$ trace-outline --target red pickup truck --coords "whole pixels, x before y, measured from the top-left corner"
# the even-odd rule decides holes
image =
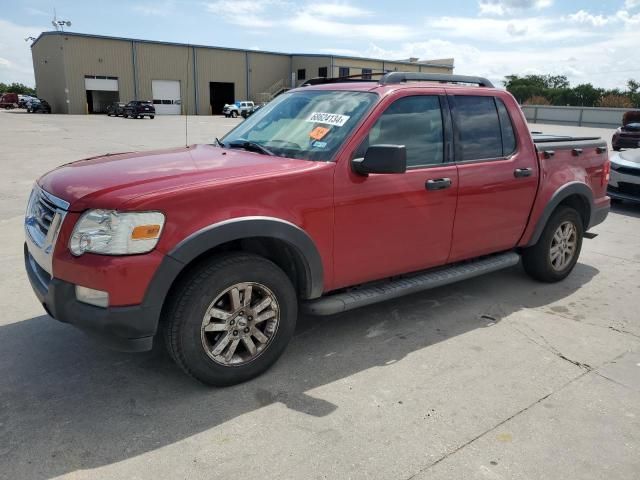
[[[392,72],[376,80],[318,79],[280,96],[211,145],[200,145],[143,153],[124,153],[71,162],[43,175],[34,186],[26,214],[25,266],[35,293],[51,316],[97,335],[120,350],[147,351],[155,339],[162,336],[172,357],[185,372],[208,384],[227,385],[247,380],[266,370],[281,355],[294,332],[299,307],[314,314],[331,314],[523,263],[525,271],[538,281],[553,282],[564,279],[576,265],[585,231],[604,220],[610,208],[606,193],[609,171],[606,143],[598,138],[532,137],[514,97],[478,77]]]

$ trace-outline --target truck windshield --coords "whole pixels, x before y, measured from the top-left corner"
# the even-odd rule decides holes
[[[260,147],[272,154],[277,156],[318,161],[329,161],[350,133],[377,100],[377,94],[365,92],[314,90],[300,90],[283,94],[277,97],[227,134],[220,142],[227,148],[246,148],[256,152]]]

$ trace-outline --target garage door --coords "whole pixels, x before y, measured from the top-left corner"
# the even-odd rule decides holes
[[[180,81],[166,80],[152,80],[152,85],[153,103],[157,114],[181,114]]]

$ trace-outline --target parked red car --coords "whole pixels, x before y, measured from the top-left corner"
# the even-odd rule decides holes
[[[0,108],[9,109],[18,108],[19,99],[18,94],[14,93],[5,93],[0,96]]]
[[[212,145],[198,145],[144,153],[127,153],[83,160],[61,166],[39,178],[33,190],[26,215],[25,266],[34,291],[51,316],[99,336],[121,350],[149,350],[154,340],[165,341],[174,360],[186,373],[208,384],[227,385],[247,380],[266,370],[281,355],[293,334],[299,305],[313,314],[331,314],[523,263],[530,276],[549,283],[564,279],[576,265],[585,231],[604,220],[610,207],[606,189],[609,173],[606,144],[601,139],[540,136],[532,139],[524,117],[513,97],[482,78],[393,72],[376,81],[317,80],[278,97]]]

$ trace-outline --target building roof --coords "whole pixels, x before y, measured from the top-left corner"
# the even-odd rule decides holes
[[[247,52],[270,54],[280,55],[314,57],[329,57],[345,59],[386,62],[397,64],[418,65],[445,68],[454,68],[453,59],[433,60],[425,60],[417,62],[413,62],[405,60],[396,60],[340,55],[335,55],[328,53],[321,54],[315,53],[294,53],[247,49],[184,43],[160,41],[101,35],[62,31],[47,31],[41,33],[31,44],[32,49],[44,36],[69,36],[91,38],[109,40],[117,40],[131,42],[163,45],[183,47],[189,47],[221,50]]]

